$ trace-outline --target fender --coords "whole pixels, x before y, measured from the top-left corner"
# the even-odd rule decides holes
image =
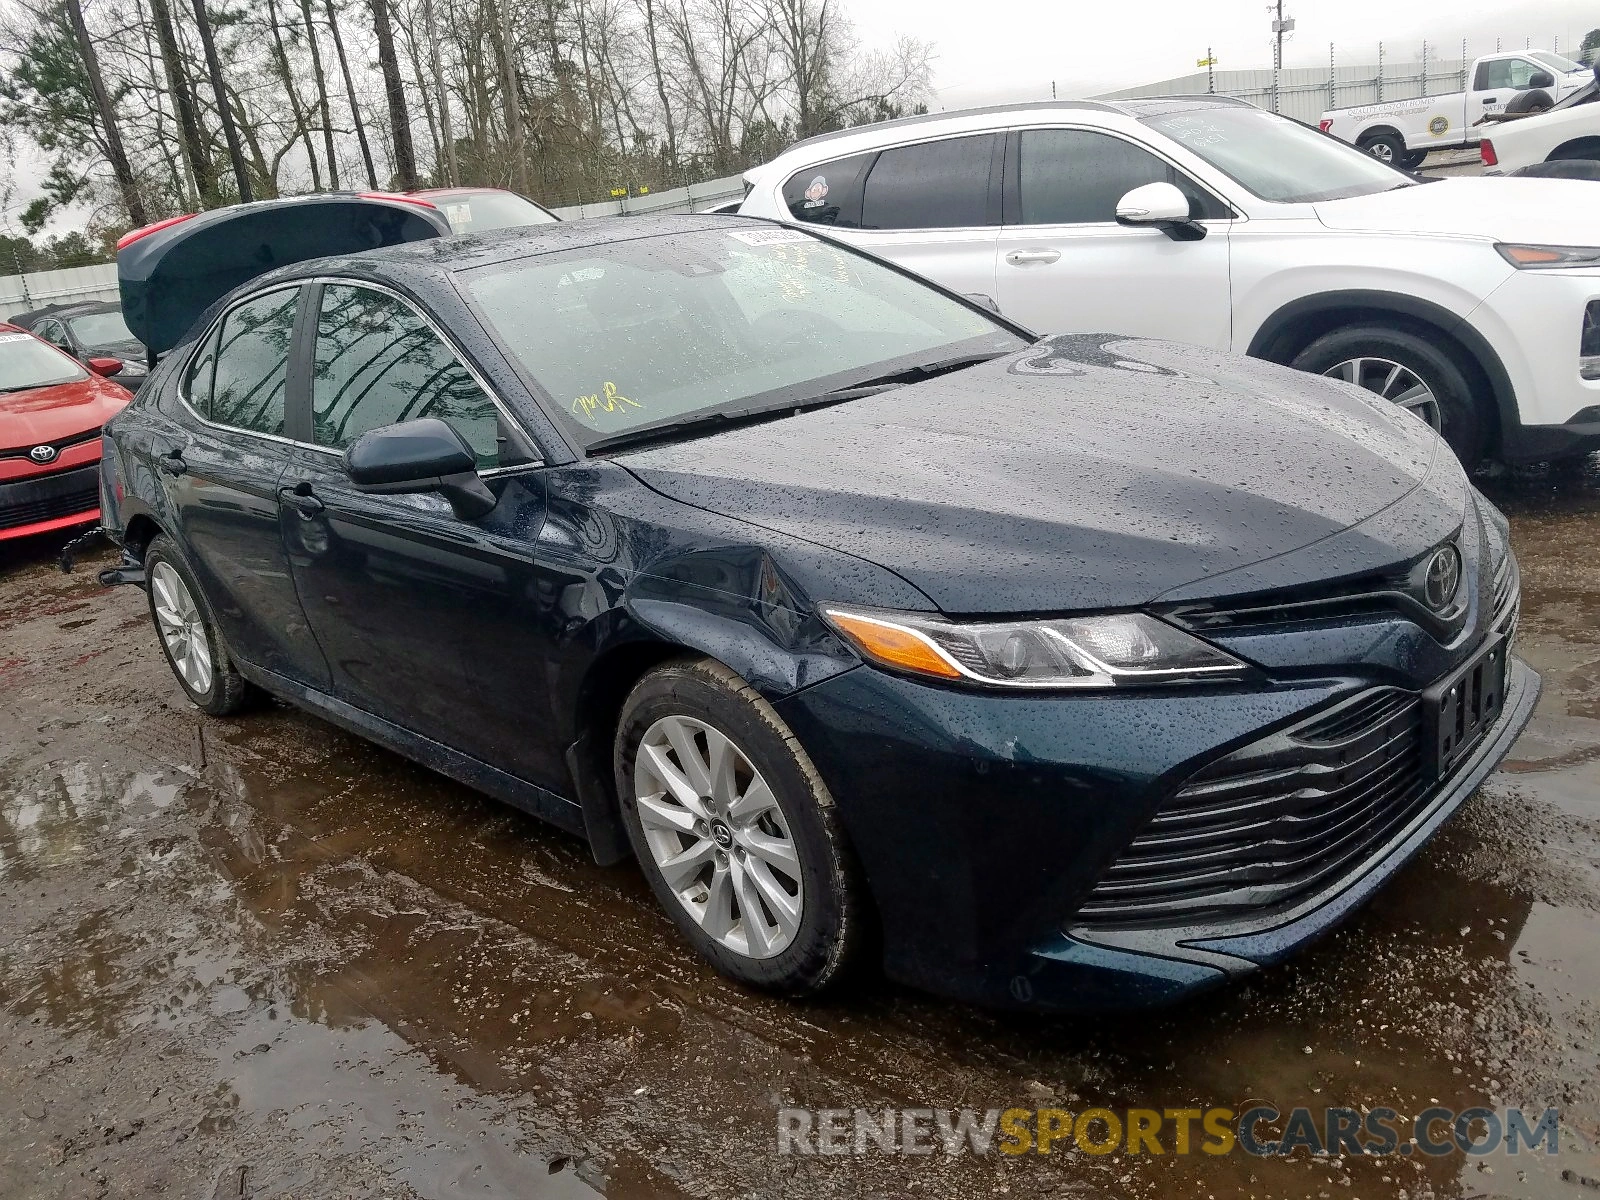
[[[1246,353],[1253,357],[1282,362],[1278,348],[1293,329],[1307,319],[1337,311],[1350,310],[1400,315],[1431,325],[1462,344],[1486,378],[1496,406],[1502,443],[1509,448],[1519,439],[1521,429],[1520,414],[1513,385],[1499,357],[1487,340],[1465,319],[1432,302],[1404,294],[1373,290],[1354,289],[1321,293],[1284,304],[1262,323],[1250,340]]]

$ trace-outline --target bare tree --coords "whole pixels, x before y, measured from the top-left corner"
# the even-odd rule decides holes
[[[79,50],[83,66],[103,131],[105,151],[130,219],[135,226],[148,224],[146,210],[135,179],[130,161],[126,153],[110,95],[106,88],[95,46],[89,35],[80,0],[65,0],[66,9]]]

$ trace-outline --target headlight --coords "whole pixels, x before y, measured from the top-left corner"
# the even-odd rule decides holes
[[[996,687],[1045,689],[1100,688],[1234,678],[1245,674],[1247,666],[1213,646],[1151,616],[1138,613],[1050,620],[960,624],[924,614],[824,606],[820,610],[826,621],[870,662],[920,676]]]
[[[1497,244],[1495,248],[1511,265],[1522,269],[1587,267],[1600,266],[1600,247]]]

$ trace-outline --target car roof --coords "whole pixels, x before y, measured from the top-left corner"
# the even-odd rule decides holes
[[[943,110],[850,127],[816,135],[793,143],[782,152],[783,157],[797,150],[880,131],[887,133],[920,126],[987,116],[1074,112],[1096,112],[1140,116],[1157,111],[1186,111],[1208,107],[1253,107],[1248,101],[1226,96],[1203,94],[1142,99],[1116,100],[1065,100],[1012,103]]]

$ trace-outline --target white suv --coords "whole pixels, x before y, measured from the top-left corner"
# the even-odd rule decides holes
[[[1412,409],[1440,430],[1463,459],[1550,459],[1600,448],[1600,210],[1590,181],[1462,178],[1422,182],[1305,125],[1223,97],[1181,97],[1142,101],[1041,103],[915,117],[808,138],[749,175],[741,214],[828,227],[837,238],[911,268],[958,292],[990,298],[1010,318],[1044,331],[1129,333],[1232,349],[1354,382]]]

